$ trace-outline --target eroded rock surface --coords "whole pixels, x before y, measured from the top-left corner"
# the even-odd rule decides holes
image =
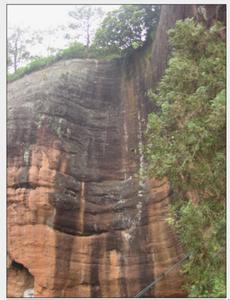
[[[73,60],[59,63],[45,70],[37,72],[14,83],[9,85],[8,166],[8,218],[9,252],[10,258],[24,265],[34,277],[35,296],[89,297],[132,296],[181,256],[181,249],[175,245],[176,238],[166,224],[168,197],[168,187],[165,182],[158,188],[155,182],[142,182],[137,175],[141,162],[142,124],[143,123],[134,81],[123,83],[121,89],[121,65],[112,62],[103,63],[92,60]],[[167,294],[172,295],[181,294],[181,278],[173,273],[167,280]],[[9,274],[9,295],[13,285]],[[159,287],[151,294],[157,295]]]
[[[29,293],[34,293],[35,297],[132,297],[176,262],[184,254],[175,233],[170,228],[166,221],[169,201],[169,187],[167,181],[142,180],[139,175],[143,167],[143,136],[149,104],[146,98],[146,90],[153,77],[155,82],[162,74],[163,67],[157,71],[150,61],[134,59],[128,75],[121,62],[106,62],[94,60],[81,60],[77,59],[59,62],[46,69],[36,72],[9,85],[8,94],[8,246],[9,258],[8,285],[8,296],[22,296]],[[177,268],[145,295],[159,297],[178,297],[186,295],[182,287],[183,279]],[[166,23],[161,19],[160,23],[162,27],[157,31],[157,39],[165,40],[166,29],[172,27],[176,20],[186,16],[185,10],[179,10],[173,6],[168,7],[177,11],[176,17]],[[168,49],[161,58],[165,67]],[[12,265],[13,260],[23,268],[19,270]],[[153,55],[161,55],[153,44]],[[165,7],[162,14],[166,14]]]

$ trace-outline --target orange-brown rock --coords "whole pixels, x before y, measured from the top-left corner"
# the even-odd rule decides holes
[[[119,61],[108,62],[76,59],[67,61],[62,61],[9,84],[8,91],[8,247],[9,258],[8,279],[8,297],[17,297],[34,293],[34,297],[132,297],[176,262],[183,256],[183,251],[175,233],[167,223],[170,188],[167,181],[143,180],[137,173],[144,167],[143,148],[143,135],[148,111],[152,107],[145,95],[150,84],[159,80],[167,60],[168,51],[158,52],[160,45],[153,44],[153,57],[148,60],[134,56],[128,68]],[[179,269],[175,269],[145,295],[147,296],[162,297],[178,297],[187,295],[182,287],[183,279]],[[155,42],[165,41],[160,47],[167,46],[166,30],[174,25],[176,20],[186,16],[185,7],[180,5],[173,6],[169,5],[162,8],[162,15]],[[155,71],[157,57],[162,67]],[[169,13],[174,16],[170,22]]]

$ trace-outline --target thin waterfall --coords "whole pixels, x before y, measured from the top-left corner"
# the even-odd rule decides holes
[[[142,187],[143,187],[144,181],[143,183],[144,167],[144,148],[143,144],[142,127],[142,122],[140,112],[138,109],[138,116],[137,114],[138,120],[138,141],[139,159],[139,186]],[[142,189],[138,191],[138,196],[142,196]]]
[[[83,233],[84,231],[84,221],[85,205],[85,182],[81,182],[80,197],[80,214],[79,212],[80,218],[80,232]]]
[[[126,117],[126,112],[127,111],[123,110],[124,118],[123,124],[124,138],[124,152],[125,150],[123,163],[124,165],[124,179],[126,180],[128,176],[127,175],[127,167],[128,151],[128,133]]]

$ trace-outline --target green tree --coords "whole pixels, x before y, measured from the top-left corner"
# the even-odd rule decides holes
[[[74,30],[75,41],[80,38],[83,38],[85,42],[86,48],[89,49],[92,39],[95,33],[95,26],[103,15],[103,11],[100,6],[86,5],[76,5],[74,10],[69,12],[69,15],[74,21],[70,23],[69,27]],[[71,39],[71,35],[68,33],[66,37]]]
[[[8,68],[13,67],[14,72],[16,72],[19,66],[28,62],[32,59],[33,59],[30,49],[34,44],[40,44],[42,40],[42,36],[37,32],[33,32],[28,28],[14,27],[16,28],[9,28],[7,39],[8,56],[7,59],[8,64]]]
[[[151,32],[155,29],[158,23],[160,12],[160,7],[155,5],[122,5],[119,9],[109,12],[106,18],[103,20],[101,28],[98,29],[96,33],[94,44],[102,48],[106,48],[110,50],[115,50],[134,49],[139,47],[143,45],[144,41],[151,36]]]
[[[191,297],[223,297],[225,293],[225,259],[224,255],[225,239],[225,212],[226,176],[225,172],[226,124],[225,114],[226,108],[226,45],[220,33],[224,26],[218,23],[207,30],[203,25],[195,23],[191,18],[184,21],[178,21],[175,28],[169,31],[169,38],[172,49],[172,55],[164,75],[157,89],[149,93],[150,97],[159,107],[159,112],[150,114],[148,118],[146,152],[149,164],[148,173],[152,176],[167,177],[171,183],[174,193],[174,201],[172,207],[172,222],[178,231],[186,251],[194,253],[184,267],[184,272],[187,276],[187,288]]]

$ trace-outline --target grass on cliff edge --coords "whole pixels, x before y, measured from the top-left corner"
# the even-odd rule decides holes
[[[92,45],[88,50],[83,44],[76,42],[69,47],[65,49],[59,51],[56,55],[45,57],[39,57],[31,61],[30,63],[23,67],[18,68],[16,72],[12,74],[7,74],[7,81],[12,82],[23,77],[23,76],[31,73],[45,68],[59,61],[64,60],[79,58],[80,59],[96,59],[106,61],[121,60],[127,66],[131,64],[132,58],[136,55],[144,57],[148,57],[150,60],[149,54],[150,46],[155,37],[155,32],[148,41],[147,39],[144,44],[136,49],[132,48],[121,50],[117,48],[113,50],[98,48]]]
[[[65,49],[59,51],[56,55],[45,57],[39,57],[35,59],[25,66],[19,68],[16,72],[12,74],[8,74],[7,79],[8,83],[14,81],[22,77],[35,71],[40,70],[48,66],[52,65],[52,64],[61,60],[65,60],[77,58],[82,59],[90,58],[94,59],[113,60],[121,58],[121,53],[116,52],[112,53],[105,50],[92,47],[87,50],[83,44],[75,42],[69,47]]]

